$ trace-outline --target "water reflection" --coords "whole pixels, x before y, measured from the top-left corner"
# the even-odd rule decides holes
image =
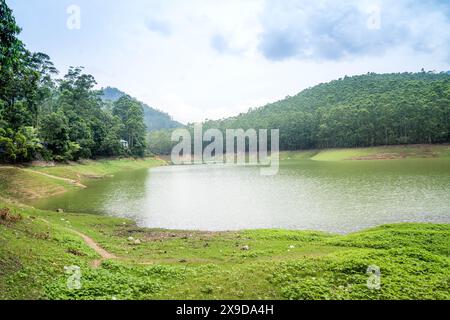
[[[212,165],[196,166],[165,167],[125,173],[112,178],[91,183],[88,189],[70,193],[40,203],[41,207],[54,209],[60,207],[70,211],[108,214],[135,219],[140,225],[155,228],[207,230],[231,230],[261,228],[271,228],[306,229],[345,233],[381,224],[401,222],[427,222],[450,223],[450,160],[426,160],[322,162],[301,160],[283,162],[279,175],[271,177],[260,176],[258,168],[217,166]]]

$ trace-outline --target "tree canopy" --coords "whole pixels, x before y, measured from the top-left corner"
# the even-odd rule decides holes
[[[204,130],[215,128],[224,131],[228,129],[280,129],[280,149],[285,150],[293,150],[350,147],[363,147],[385,145],[432,143],[450,143],[450,75],[446,73],[422,72],[417,73],[377,74],[371,73],[359,76],[347,77],[307,89],[292,97],[254,109],[234,117],[213,121],[206,121],[203,125]],[[169,153],[173,144],[170,140],[170,132],[165,130],[151,134],[150,151],[165,154]]]
[[[18,37],[20,30],[15,21],[12,12],[4,0],[0,0],[0,162],[21,162],[38,159],[64,161],[107,156],[145,156],[147,145],[143,111],[141,105],[129,97],[124,97],[115,103],[113,109],[106,107],[106,103],[101,98],[101,93],[94,89],[96,82],[93,76],[83,72],[83,67],[71,67],[62,79],[56,79],[57,71],[46,54],[29,52]]]
[[[420,72],[422,73],[378,74],[371,73],[361,76],[347,77],[305,90],[297,95],[253,110],[232,118],[206,122],[204,127],[231,128],[257,128],[280,129],[280,148],[287,150],[346,147],[362,147],[382,145],[430,143],[443,143],[450,142],[450,76],[446,73]]]
[[[174,121],[172,117],[168,114],[160,110],[151,107],[144,103],[140,102],[136,100],[140,105],[141,103],[144,113],[144,122],[146,126],[147,131],[150,132],[157,131],[163,129],[172,129],[182,127],[184,126],[181,123]],[[128,95],[116,88],[108,87],[101,90],[102,99],[106,102],[114,103],[122,97]]]

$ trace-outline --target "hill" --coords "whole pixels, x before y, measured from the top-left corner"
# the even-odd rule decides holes
[[[450,143],[450,74],[444,73],[420,72],[422,73],[378,74],[371,73],[359,76],[347,77],[307,89],[292,97],[254,109],[234,117],[205,123],[205,127],[225,128],[280,128],[280,147],[284,150],[315,149],[345,147],[365,147],[383,145],[434,143]]]
[[[174,121],[172,117],[168,114],[162,111],[156,109],[149,106],[144,103],[140,102],[143,108],[144,112],[144,121],[146,125],[149,132],[155,131],[163,129],[171,129],[181,127],[183,126],[180,122]],[[102,97],[103,101],[107,101],[114,102],[127,94],[116,88],[108,87],[103,89],[102,90]]]

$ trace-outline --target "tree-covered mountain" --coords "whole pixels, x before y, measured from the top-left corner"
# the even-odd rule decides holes
[[[149,132],[155,131],[163,129],[169,129],[178,128],[183,126],[180,122],[174,121],[172,117],[168,114],[162,111],[153,108],[145,104],[146,103],[138,102],[142,105],[144,112],[144,121]],[[102,100],[107,101],[114,102],[118,100],[122,97],[128,95],[116,88],[108,87],[103,89],[102,90]]]
[[[443,143],[450,142],[450,75],[443,73],[423,72],[419,73],[381,74],[370,73],[365,75],[348,77],[306,89],[297,95],[250,111],[235,117],[205,123],[205,127],[228,128],[269,128],[280,129],[280,147],[287,150],[344,147],[358,147],[384,145],[426,143]]]
[[[429,143],[450,143],[450,75],[446,73],[421,72],[419,73],[377,74],[371,73],[359,76],[347,77],[307,89],[292,97],[254,109],[234,117],[204,123],[204,130],[210,128],[225,129],[280,129],[280,149],[287,150],[314,149],[344,147],[360,147],[386,145]],[[173,144],[170,140],[170,132],[164,130],[152,134],[149,147],[152,152],[169,153]]]

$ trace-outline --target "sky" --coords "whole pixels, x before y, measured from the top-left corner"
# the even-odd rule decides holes
[[[6,0],[22,29],[20,37],[31,51],[38,51],[48,53],[63,77],[69,66],[84,66],[86,72],[95,76],[99,87],[112,86],[126,92],[151,106],[167,112],[177,120],[186,123],[233,116],[246,111],[296,94],[306,88],[346,76],[377,72],[417,72],[423,68],[428,71],[450,71],[450,0],[194,0]]]

